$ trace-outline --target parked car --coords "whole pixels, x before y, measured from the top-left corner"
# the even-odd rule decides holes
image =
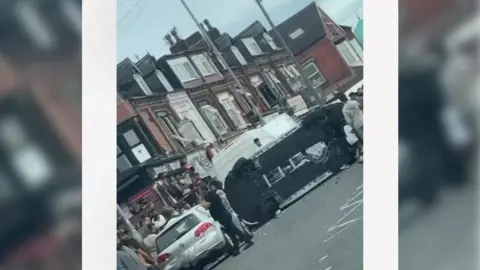
[[[186,270],[197,269],[206,259],[218,257],[227,253],[231,253],[233,250],[232,240],[222,231],[221,225],[212,218],[207,210],[201,206],[196,206],[186,211],[179,216],[168,221],[166,227],[157,236],[156,241],[157,261],[160,269],[165,270]]]

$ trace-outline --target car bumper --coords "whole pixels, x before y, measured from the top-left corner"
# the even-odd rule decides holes
[[[221,229],[215,228],[204,235],[201,240],[200,240],[190,247],[183,252],[180,258],[175,259],[163,267],[162,270],[181,270],[196,265],[203,260],[220,253],[224,249],[227,244],[226,240]]]

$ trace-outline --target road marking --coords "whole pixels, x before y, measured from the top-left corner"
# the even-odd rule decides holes
[[[348,225],[362,219],[364,217],[358,217],[360,218],[356,218],[345,222],[339,225],[333,226],[329,228],[327,232],[333,231],[334,230]]]
[[[340,219],[334,224],[330,226],[330,227],[327,231],[329,232],[335,229],[335,225],[336,226],[346,218],[354,211],[359,207],[362,206],[362,203],[359,203],[355,206]]]
[[[358,196],[363,194],[363,191],[361,191],[359,192],[351,198],[346,203],[340,207],[340,210],[343,210],[347,208],[360,202],[360,201],[363,202],[363,198],[355,202],[351,203],[349,202],[351,202],[357,198]]]
[[[343,205],[340,209],[340,210],[344,210],[358,204],[362,204],[363,202],[363,198],[359,200],[351,203],[347,205]]]
[[[338,235],[349,227],[350,226],[345,226],[345,227],[341,229],[331,236],[323,241],[323,243],[325,243],[329,241]]]
[[[363,184],[362,184],[355,189],[357,190],[363,190]]]
[[[329,267],[324,270],[329,270],[333,267]]]
[[[319,262],[320,263],[327,258],[328,258],[328,255],[326,255],[320,259]]]

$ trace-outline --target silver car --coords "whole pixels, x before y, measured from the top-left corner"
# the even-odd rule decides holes
[[[207,210],[200,206],[196,206],[191,209],[183,213],[179,216],[169,221],[166,226],[157,236],[156,241],[157,261],[160,269],[167,270],[174,270],[193,269],[210,256],[220,256],[233,250],[233,246],[230,238],[221,230],[221,225],[212,218]]]

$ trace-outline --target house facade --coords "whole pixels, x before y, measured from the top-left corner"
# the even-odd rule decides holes
[[[332,20],[322,9],[317,6],[315,2],[312,3],[300,11],[277,26],[277,29],[302,67],[304,75],[309,78],[313,85],[319,93],[325,95],[328,99],[333,96],[333,91],[344,91],[363,78],[363,50],[360,44],[356,38],[350,39],[350,34]],[[275,33],[271,35],[275,37]]]
[[[221,34],[217,28],[211,26],[208,20],[204,20],[202,26],[215,44],[228,65],[233,71],[242,85],[242,89],[237,89],[229,75],[226,68],[215,55],[209,55],[216,66],[226,80],[227,87],[231,88],[232,102],[235,101],[238,108],[242,113],[247,114],[252,112],[252,106],[256,106],[261,112],[265,113],[274,108],[282,105],[281,101],[301,92],[302,88],[299,78],[299,73],[294,68],[286,52],[277,45],[261,23],[257,21],[250,25],[234,37],[226,33]],[[209,50],[199,31],[194,33],[185,39],[178,39],[178,33],[173,32],[166,35],[166,40],[171,43],[170,49],[174,52],[180,51],[181,47],[184,51],[202,49]]]

